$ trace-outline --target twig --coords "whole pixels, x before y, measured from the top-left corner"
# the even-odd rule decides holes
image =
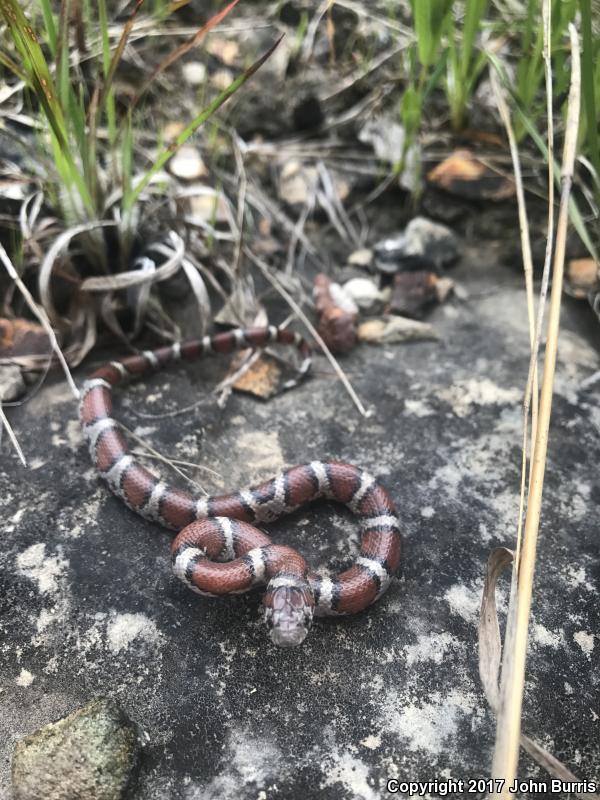
[[[284,299],[307,328],[330,363],[360,413],[366,417],[372,416],[370,412],[366,410],[341,367],[313,325],[293,298],[271,272],[267,265],[247,247],[243,249],[248,256],[261,271],[265,277]]]
[[[80,394],[73,379],[66,361],[60,348],[55,334],[45,310],[37,304],[16,271],[5,250],[0,242],[0,259],[4,265],[9,275],[21,292],[24,297],[27,304],[33,313],[40,322],[47,334],[54,350],[66,376],[67,382],[75,398],[79,400]]]
[[[572,184],[577,142],[581,86],[579,41],[575,27],[569,24],[572,67],[561,175],[561,193],[553,265],[553,280],[551,292],[543,374],[525,526],[517,580],[517,592],[511,599],[511,606],[516,605],[514,615],[509,612],[504,652],[496,742],[491,777],[505,780],[504,789],[494,795],[506,798],[511,796],[510,788],[517,772],[529,620],[540,517],[557,351],[568,219],[568,205]]]
[[[28,466],[26,459],[12,428],[5,414],[1,402],[0,405],[0,420],[7,432],[15,450],[20,460],[24,467]]]

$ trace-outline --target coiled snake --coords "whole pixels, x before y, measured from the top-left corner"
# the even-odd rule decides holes
[[[114,493],[140,515],[179,532],[171,547],[174,574],[195,592],[210,596],[243,593],[265,583],[264,614],[272,641],[281,646],[300,645],[310,629],[314,615],[337,615],[357,613],[378,599],[388,587],[400,561],[401,537],[395,507],[384,488],[370,474],[348,463],[315,461],[290,468],[256,487],[221,496],[197,497],[186,491],[170,487],[134,459],[118,423],[112,416],[112,387],[180,360],[192,361],[208,354],[227,354],[241,348],[264,346],[272,342],[296,346],[303,359],[299,372],[304,376],[310,369],[310,353],[307,343],[296,333],[271,326],[267,328],[242,329],[167,346],[110,362],[95,371],[83,385],[79,418],[95,467]],[[333,499],[347,506],[359,520],[361,536],[360,552],[351,567],[336,575],[325,575],[310,571],[303,556],[291,547],[275,544],[268,535],[250,523],[274,521],[320,498]]]

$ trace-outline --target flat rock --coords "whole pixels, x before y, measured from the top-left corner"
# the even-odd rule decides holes
[[[405,532],[402,570],[384,597],[366,612],[348,618],[317,620],[301,649],[284,651],[271,645],[259,615],[260,592],[220,599],[196,596],[170,573],[170,532],[134,514],[97,479],[80,433],[75,402],[58,374],[27,405],[6,410],[31,467],[22,469],[4,436],[0,466],[1,547],[0,552],[0,798],[10,796],[10,761],[16,740],[100,696],[110,696],[141,724],[148,737],[134,800],[377,800],[386,796],[387,779],[489,778],[495,727],[479,679],[477,645],[478,612],[487,556],[496,545],[515,546],[521,459],[522,399],[529,363],[528,326],[522,276],[494,264],[492,247],[470,248],[452,276],[469,292],[467,302],[451,297],[430,314],[440,341],[416,341],[406,345],[358,346],[340,362],[372,416],[360,416],[323,358],[316,356],[313,376],[296,388],[267,402],[234,393],[222,410],[208,394],[227,371],[226,359],[215,358],[158,373],[115,394],[115,415],[160,452],[201,466],[191,477],[208,491],[223,492],[268,479],[284,466],[326,458],[351,461],[378,476],[396,501]],[[583,780],[596,778],[600,755],[598,692],[600,611],[597,507],[600,500],[600,381],[589,380],[599,369],[600,325],[587,305],[565,297],[532,612],[522,730],[547,747]],[[342,567],[357,550],[357,528],[351,516],[326,502],[267,526],[276,540],[297,546],[314,566]],[[548,776],[523,752],[518,777],[545,780]],[[146,466],[179,486],[188,486],[155,459]],[[505,616],[508,581],[503,580],[499,612]],[[102,358],[99,354],[76,377],[81,381]],[[155,417],[198,402],[187,414]]]
[[[57,722],[49,724],[16,743],[12,765],[13,800],[121,800],[126,797],[133,781],[138,764],[139,748],[137,728],[114,702],[100,698]]]

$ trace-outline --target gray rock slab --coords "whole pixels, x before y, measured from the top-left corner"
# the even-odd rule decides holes
[[[0,798],[9,797],[9,763],[16,740],[101,695],[114,698],[144,731],[145,749],[136,799],[287,798],[384,798],[387,778],[414,780],[487,778],[496,724],[482,694],[477,662],[477,618],[486,558],[495,545],[514,545],[520,472],[521,398],[528,366],[527,319],[521,278],[491,264],[493,251],[473,252],[452,275],[468,290],[468,299],[451,299],[430,315],[441,340],[386,347],[360,346],[342,362],[359,395],[374,413],[362,419],[323,359],[317,357],[315,375],[300,387],[266,404],[234,395],[222,411],[206,395],[223,371],[216,360],[156,375],[119,396],[117,416],[161,452],[215,470],[197,472],[194,477],[209,491],[224,491],[271,476],[282,466],[325,458],[349,460],[379,475],[396,500],[406,531],[403,567],[386,596],[369,611],[348,619],[317,622],[302,648],[283,652],[269,643],[258,612],[259,594],[215,600],[194,596],[170,574],[169,533],[131,513],[97,478],[84,447],[69,390],[58,380],[10,416],[31,467],[23,469],[4,441],[0,475],[2,534],[0,585]],[[586,382],[598,369],[599,328],[587,306],[566,299],[548,460],[524,704],[524,729],[583,779],[595,778],[600,756],[598,545],[600,382]],[[299,546],[314,564],[341,565],[358,545],[353,519],[326,503],[269,526],[275,538]],[[140,415],[167,412],[204,397],[207,401],[188,413],[160,420]],[[524,755],[519,775],[542,779],[547,776]]]

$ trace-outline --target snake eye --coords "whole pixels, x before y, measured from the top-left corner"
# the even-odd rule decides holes
[[[271,591],[267,590],[265,610],[265,618],[268,626],[271,640],[276,644],[283,647],[297,646],[303,642],[312,624],[314,602],[310,589],[301,584],[297,586],[289,585],[279,586]]]

